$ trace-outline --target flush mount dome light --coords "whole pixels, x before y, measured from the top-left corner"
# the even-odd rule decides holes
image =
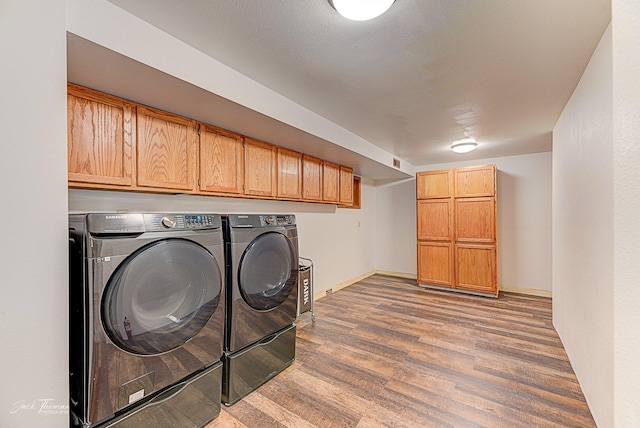
[[[382,14],[387,10],[388,10],[395,0],[328,0],[331,5],[343,16],[351,20],[360,21],[370,20]]]
[[[477,142],[472,138],[467,138],[454,142],[451,146],[451,150],[457,153],[467,153],[473,150],[477,147]]]

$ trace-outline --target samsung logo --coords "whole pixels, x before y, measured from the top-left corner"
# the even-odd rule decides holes
[[[125,215],[107,215],[106,214],[105,219],[125,219],[128,217]]]

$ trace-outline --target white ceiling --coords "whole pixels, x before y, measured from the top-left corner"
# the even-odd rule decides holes
[[[355,22],[344,19],[324,0],[108,0],[113,3],[245,75],[334,122],[411,164],[418,165],[549,151],[553,126],[574,89],[594,49],[610,20],[610,0],[397,0],[387,13],[371,21]],[[451,153],[447,146],[466,135],[476,138],[480,145],[476,151],[465,155]]]

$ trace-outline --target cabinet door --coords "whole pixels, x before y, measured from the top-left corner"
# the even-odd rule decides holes
[[[456,244],[456,273],[457,283],[456,287],[477,292],[497,294],[496,261],[496,246],[489,246],[466,244]]]
[[[455,178],[455,197],[472,197],[495,196],[496,192],[496,169],[495,164],[475,167],[459,168],[454,170]]]
[[[70,182],[101,184],[119,186],[132,186],[133,182],[134,151],[132,146],[134,129],[132,112],[133,106],[125,100],[72,84],[68,84],[67,108],[68,106],[68,178]]]
[[[470,242],[493,243],[496,241],[496,235],[495,198],[491,197],[483,198],[464,198],[455,200],[456,238],[457,242]]]
[[[340,204],[350,205],[353,204],[354,199],[353,186],[354,181],[353,178],[353,169],[343,166],[338,167],[340,171],[339,184],[339,200]]]
[[[200,124],[200,169],[199,190],[207,192],[241,194],[243,181],[243,154],[242,137],[237,134],[207,125]]]
[[[416,187],[417,199],[440,198],[447,198],[452,196],[453,192],[453,187],[452,170],[437,170],[435,171],[427,171],[416,173]]]
[[[439,242],[418,242],[418,283],[443,286],[452,286],[454,282],[453,259],[452,244]]]
[[[277,197],[288,199],[301,199],[302,195],[302,154],[279,147],[277,149]]]
[[[137,106],[137,182],[138,186],[145,187],[191,191],[195,191],[196,175],[196,153],[197,143],[196,122],[190,119],[147,107]]]
[[[245,138],[244,149],[245,159],[244,163],[245,173],[245,177],[244,181],[245,187],[244,193],[248,195],[268,197],[274,197],[276,194],[276,149],[273,145],[260,141],[249,138]]]
[[[323,164],[323,201],[328,202],[332,202],[337,203],[339,199],[339,166],[335,164],[324,161]]]
[[[452,241],[453,237],[452,216],[452,203],[451,199],[445,199],[441,200],[419,200],[417,204],[417,213],[418,219],[417,223],[418,233],[418,240],[429,240]]]
[[[322,160],[307,155],[303,155],[303,199],[313,201],[322,201]]]

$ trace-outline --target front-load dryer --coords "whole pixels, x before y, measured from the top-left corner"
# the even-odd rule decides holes
[[[223,216],[223,222],[226,244],[227,278],[227,297],[224,366],[222,399],[225,404],[232,404],[266,381],[293,362],[295,355],[295,321],[297,313],[298,279],[298,239],[295,215],[233,215]]]
[[[225,267],[223,235],[220,216],[213,214],[115,214],[73,214],[69,216],[70,270],[70,395],[72,424],[88,427],[105,422],[110,426],[127,427],[202,426],[218,415],[220,408],[224,321]]]

